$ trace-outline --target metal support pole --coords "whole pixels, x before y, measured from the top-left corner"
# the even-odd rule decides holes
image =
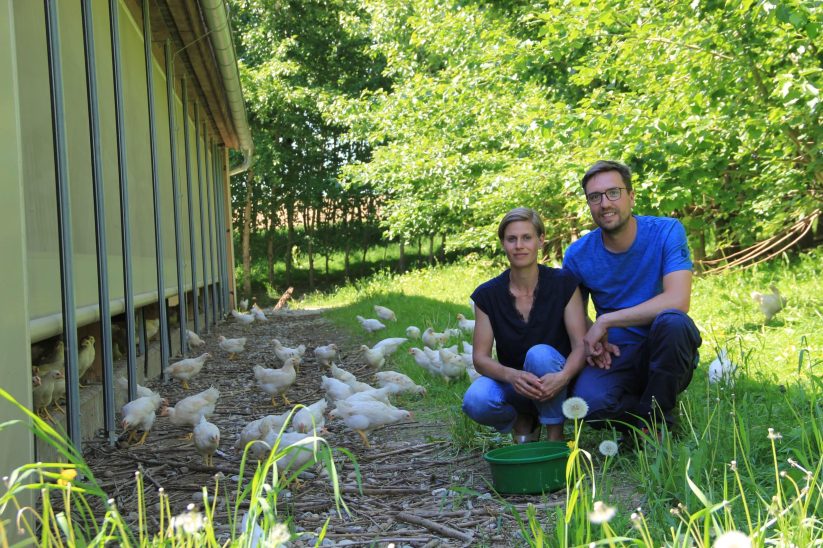
[[[227,150],[225,147],[220,147],[220,153],[218,158],[219,164],[219,174],[221,205],[221,221],[223,224],[223,233],[224,237],[222,239],[224,248],[223,252],[226,259],[224,270],[223,292],[227,310],[230,306],[231,302],[229,295],[232,287],[229,282],[229,277],[234,278],[234,264],[228,264],[229,257],[228,246],[233,244],[231,221],[226,224],[227,215],[231,218],[231,204],[226,202],[223,183],[224,183],[224,175],[228,173],[226,168]],[[235,293],[235,301],[237,296]]]
[[[222,188],[222,162],[220,156],[221,147],[217,147],[215,175],[215,199],[217,210],[217,217],[216,221],[218,246],[221,255],[219,268],[220,274],[220,295],[224,311],[228,314],[228,301],[226,293],[227,289],[226,282],[227,278],[226,269],[230,266],[226,264],[227,258],[225,244],[224,202]]]
[[[168,381],[166,370],[169,359],[168,319],[165,302],[164,267],[164,250],[162,232],[160,193],[160,184],[158,170],[156,134],[156,119],[154,100],[152,40],[151,25],[149,7],[150,0],[143,0],[142,6],[145,62],[146,66],[151,155],[155,236],[156,265],[159,317],[159,330],[161,350],[161,372],[164,381]]]
[[[61,287],[61,298],[63,321],[63,334],[65,349],[65,369],[67,432],[70,439],[76,448],[80,451],[82,438],[79,417],[79,402],[78,346],[73,275],[73,242],[68,171],[67,141],[62,84],[61,48],[58,21],[58,9],[56,0],[44,0],[52,122],[57,205]]]
[[[188,352],[188,346],[186,342],[187,307],[183,268],[182,235],[180,204],[180,194],[178,176],[176,129],[176,123],[174,93],[174,68],[171,49],[171,42],[168,38],[164,45],[166,76],[166,86],[170,142],[171,169],[172,179],[175,244],[175,252],[177,277],[181,355],[186,356]],[[184,111],[183,116],[185,126],[186,113]]]
[[[186,161],[187,199],[191,272],[194,332],[200,333],[199,309],[199,292],[197,276],[197,269],[196,246],[193,216],[192,175],[190,136],[188,118],[188,98],[187,79],[184,75],[182,82],[182,102],[183,108],[184,142]]]
[[[111,333],[111,319],[108,264],[108,254],[106,232],[105,199],[102,162],[102,148],[100,136],[100,122],[95,57],[95,49],[92,10],[90,0],[82,0],[81,5],[83,28],[91,156],[98,282],[98,295],[101,329],[101,354],[104,413],[104,427],[111,446],[116,442],[115,409]]]
[[[209,164],[214,162],[214,156],[210,153],[213,149],[210,138],[208,144],[204,149],[205,179],[205,189],[207,200],[208,228],[209,246],[209,264],[212,298],[212,322],[216,327],[217,321],[217,312],[220,307],[217,297],[217,284],[215,276],[214,249],[214,236],[213,231],[214,227],[212,201],[213,187],[210,183],[210,177],[214,170],[209,168]]]
[[[209,323],[208,319],[210,306],[209,299],[209,286],[207,282],[206,247],[206,240],[204,228],[203,182],[203,174],[201,160],[200,119],[200,113],[199,104],[195,103],[195,131],[197,170],[197,177],[200,227],[200,235],[203,281],[203,294],[204,316],[207,333]],[[192,234],[195,233],[192,226]]]
[[[123,92],[119,21],[119,0],[109,0],[109,11],[114,89],[115,116],[117,139],[121,234],[126,327],[126,346],[128,390],[128,401],[136,398],[137,375],[136,370],[135,335],[133,281],[130,228],[127,158],[125,123],[123,107]]]

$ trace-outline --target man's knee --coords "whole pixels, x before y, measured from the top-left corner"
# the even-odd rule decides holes
[[[686,313],[678,309],[666,309],[659,313],[656,317],[651,326],[650,336],[653,338],[660,338],[671,339],[671,337],[685,337],[695,348],[700,346],[702,342],[697,328],[690,316]]]
[[[623,406],[620,398],[620,394],[612,391],[602,389],[603,387],[591,384],[577,382],[570,395],[576,397],[582,398],[588,405],[588,410],[587,417],[607,417],[619,414]]]
[[[524,366],[525,370],[539,376],[549,373],[557,372],[562,370],[565,363],[565,359],[562,354],[553,347],[545,344],[539,344],[530,348],[526,355]]]

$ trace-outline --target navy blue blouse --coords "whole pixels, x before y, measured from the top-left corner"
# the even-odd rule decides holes
[[[537,291],[528,321],[524,320],[516,308],[514,298],[509,289],[509,268],[498,276],[480,285],[471,296],[477,306],[489,317],[496,343],[497,359],[503,365],[517,369],[523,369],[526,354],[530,348],[538,344],[548,344],[560,352],[564,357],[568,357],[571,347],[564,320],[564,310],[579,283],[578,279],[567,270],[538,265],[539,273]]]

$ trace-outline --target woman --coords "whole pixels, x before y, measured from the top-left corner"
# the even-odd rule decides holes
[[[561,409],[569,383],[583,367],[585,360],[582,340],[586,332],[585,316],[577,278],[568,272],[538,264],[538,254],[544,245],[545,229],[539,215],[532,209],[521,207],[509,211],[499,224],[498,235],[511,267],[500,275],[480,285],[472,295],[476,308],[473,355],[474,366],[482,376],[471,385],[464,396],[463,411],[476,422],[491,426],[504,433],[511,432],[516,443],[539,440],[541,425],[546,425],[549,440],[562,440],[564,418]],[[497,358],[492,357],[492,347],[495,342]]]

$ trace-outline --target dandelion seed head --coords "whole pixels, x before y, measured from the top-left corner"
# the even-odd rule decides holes
[[[773,440],[777,440],[782,439],[782,434],[778,432],[775,432],[773,428],[769,428],[768,431],[768,439]]]
[[[187,505],[187,511],[179,515],[172,518],[171,523],[171,527],[178,533],[182,532],[189,535],[194,535],[203,529],[205,525],[205,519],[201,513],[194,510],[194,503]]]
[[[599,445],[599,450],[603,455],[607,457],[611,457],[617,455],[619,450],[618,444],[612,440],[603,440]]]
[[[585,417],[589,410],[587,402],[583,398],[577,397],[572,397],[565,400],[562,405],[562,409],[563,413],[567,418],[575,420],[581,419]]]
[[[670,511],[671,514],[674,515],[678,515],[680,514],[680,510],[677,508],[671,508]]]
[[[592,511],[588,513],[589,521],[593,524],[600,524],[609,522],[616,514],[616,509],[607,505],[601,501],[594,501]]]
[[[741,532],[737,531],[728,531],[717,537],[713,545],[713,548],[751,548],[752,544],[748,536]]]
[[[736,460],[732,460],[729,465],[730,470],[732,471],[736,471],[737,469],[737,464]]]
[[[779,474],[780,477],[783,478],[787,477],[787,472],[785,470],[781,470]]]
[[[289,541],[290,535],[287,526],[281,523],[277,523],[268,531],[266,539],[263,544],[266,546],[280,547]]]
[[[164,493],[164,489],[165,488],[161,487],[159,489],[158,487],[158,492],[161,497]]]
[[[633,512],[630,517],[631,521],[635,522],[640,521],[640,516],[638,513],[634,512]]]

